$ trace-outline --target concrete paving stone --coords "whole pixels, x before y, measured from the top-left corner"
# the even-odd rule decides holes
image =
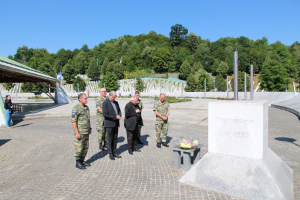
[[[0,126],[0,199],[132,199],[234,199],[238,198],[179,183],[178,181],[186,172],[182,169],[173,169],[172,147],[173,141],[187,135],[194,137],[198,137],[204,146],[201,150],[201,158],[207,151],[207,124],[203,123],[194,124],[190,123],[178,123],[175,119],[182,119],[190,115],[195,123],[200,118],[206,122],[207,111],[196,110],[188,110],[172,108],[171,110],[168,140],[170,147],[158,149],[156,145],[154,123],[155,119],[150,102],[142,113],[153,120],[144,120],[145,125],[142,129],[142,140],[146,144],[137,146],[143,151],[130,156],[127,152],[126,135],[122,119],[119,134],[118,151],[123,158],[114,161],[110,161],[106,152],[99,152],[94,115],[91,119],[93,132],[90,138],[90,146],[86,160],[93,165],[85,170],[79,170],[75,168],[73,141],[73,132],[69,116],[71,110],[74,105],[65,105],[42,111],[47,115],[57,115],[57,112],[66,113],[60,118],[42,118],[31,120],[25,120],[17,123],[11,131]],[[269,108],[269,147],[294,170],[296,177],[295,187],[296,199],[300,199],[299,189],[300,177],[300,160],[299,156],[300,150],[299,119],[293,114],[273,108]],[[209,100],[193,99],[192,104],[208,105]],[[129,100],[125,99],[119,102],[122,109]],[[89,106],[92,111],[95,102],[90,101]],[[39,112],[35,111],[27,115],[33,115]]]

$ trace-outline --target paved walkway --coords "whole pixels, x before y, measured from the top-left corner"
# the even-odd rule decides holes
[[[204,122],[207,118],[208,106],[208,102],[217,101],[209,99],[192,99],[192,101],[186,102],[176,103],[170,104],[172,111],[173,115],[170,115],[169,121],[178,123],[195,124],[200,124]],[[53,104],[53,106],[46,107],[39,109],[24,112],[13,115],[13,120],[22,120],[33,119],[66,117],[70,117],[72,108],[79,102],[77,100],[73,100],[73,103],[69,104]],[[153,110],[153,106],[155,101],[152,99],[144,99],[142,98],[144,106],[145,107],[142,114],[144,119],[154,121],[155,117]],[[91,116],[96,116],[95,98],[90,98],[87,102],[91,112]],[[127,98],[116,98],[120,105],[121,111],[124,112],[125,105],[131,100]],[[13,103],[17,104],[23,102],[15,100]]]
[[[300,95],[295,96],[293,99],[291,99],[272,104],[271,106],[276,108],[284,110],[295,114],[300,117]]]
[[[90,138],[90,146],[87,159],[93,166],[83,171],[75,169],[75,162],[73,156],[73,133],[69,117],[28,120],[17,123],[12,130],[0,127],[0,199],[239,199],[234,197],[179,183],[178,181],[186,172],[182,169],[173,169],[171,148],[156,148],[154,124],[153,120],[145,119],[145,126],[142,130],[142,140],[146,144],[138,146],[143,151],[132,156],[127,153],[125,130],[122,125],[119,132],[118,151],[123,158],[110,161],[106,151],[99,152],[97,141],[97,136],[95,132],[95,117],[92,117],[93,132]],[[273,108],[269,108],[269,147],[294,170],[296,177],[296,198],[300,200],[300,156],[300,137],[299,132],[300,124],[298,119],[294,114]],[[200,124],[178,123],[175,118],[181,119],[180,114],[190,112],[186,117],[190,115],[190,119],[197,118],[198,111],[205,110],[200,106],[187,111],[188,104],[182,103],[173,105],[170,117],[174,118],[169,127],[168,141],[173,145],[172,141],[187,135],[198,137],[204,145],[201,152],[201,158],[207,151],[207,135],[208,131],[205,120]],[[201,105],[205,106],[208,102],[203,101]],[[122,109],[124,104],[119,100]],[[198,114],[203,117],[206,114]],[[149,107],[151,103],[149,99]]]

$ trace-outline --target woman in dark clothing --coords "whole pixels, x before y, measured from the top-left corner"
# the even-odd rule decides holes
[[[8,95],[7,94],[5,101],[6,117],[6,123],[7,129],[11,129],[14,128],[10,126],[11,124],[13,108],[11,100],[11,97]]]

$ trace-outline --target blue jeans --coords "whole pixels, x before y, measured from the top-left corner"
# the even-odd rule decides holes
[[[12,114],[11,114],[9,109],[6,109],[6,126],[9,127],[10,127],[12,118]]]

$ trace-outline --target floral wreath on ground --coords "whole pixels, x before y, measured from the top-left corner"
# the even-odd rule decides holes
[[[183,137],[178,140],[174,142],[179,148],[184,149],[193,149],[198,147],[200,140],[197,138],[189,137],[185,136],[187,137]]]

